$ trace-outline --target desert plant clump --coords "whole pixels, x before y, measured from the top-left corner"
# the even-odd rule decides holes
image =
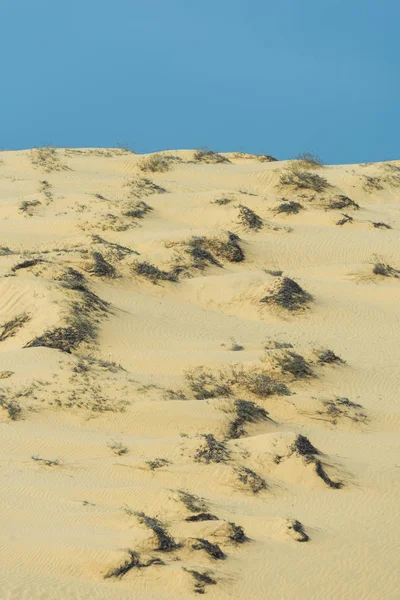
[[[32,455],[30,458],[36,462],[38,462],[47,466],[53,467],[54,466],[59,466],[62,464],[60,458],[54,459],[48,459],[42,458],[38,455]]]
[[[290,395],[290,391],[284,383],[277,381],[267,374],[263,372],[259,372],[254,370],[248,371],[233,368],[230,381],[231,385],[236,384],[241,388],[251,393],[260,398],[265,398],[272,395],[277,395],[281,396]]]
[[[249,468],[242,466],[235,468],[235,471],[239,481],[254,494],[258,494],[263,490],[267,489],[267,484],[265,480],[258,474],[254,471]]]
[[[383,189],[383,185],[381,183],[381,178],[379,177],[368,176],[364,176],[364,182],[363,189],[368,192],[378,191]]]
[[[295,540],[295,541],[303,543],[309,541],[309,535],[305,532],[304,527],[301,522],[295,519],[291,519],[287,521],[287,528],[290,533]]]
[[[398,270],[394,268],[389,265],[382,262],[378,262],[374,264],[373,269],[373,273],[376,275],[384,276],[385,277],[389,277],[400,278],[400,270]]]
[[[210,164],[230,163],[230,160],[226,157],[211,150],[205,149],[200,149],[195,152],[193,158],[195,162],[202,162]]]
[[[263,225],[263,220],[251,209],[245,205],[239,204],[238,206],[239,210],[239,214],[238,216],[240,224],[248,229],[257,231],[261,229]]]
[[[210,464],[211,462],[216,463],[222,463],[230,460],[230,452],[224,441],[219,441],[211,434],[202,434],[204,441],[203,445],[198,449],[194,457],[195,462]]]
[[[245,347],[237,343],[235,339],[232,336],[231,341],[231,345],[229,349],[232,351],[243,351]]]
[[[275,206],[274,212],[277,214],[297,214],[302,210],[305,208],[299,203],[295,201],[285,201],[281,203],[276,207]]]
[[[86,318],[81,318],[73,321],[70,326],[62,327],[58,327],[47,331],[42,335],[35,338],[25,345],[25,348],[36,347],[44,347],[57,349],[69,354],[79,346],[83,342],[93,340],[97,337],[97,326],[91,322]]]
[[[218,520],[220,519],[216,516],[210,513],[206,513],[202,512],[197,514],[186,517],[185,521],[190,522],[194,522],[213,521]]]
[[[124,576],[131,570],[134,568],[138,568],[139,569],[148,567],[152,565],[162,565],[166,564],[160,559],[155,557],[152,557],[147,561],[143,563],[140,559],[140,555],[136,552],[132,550],[127,550],[128,556],[127,560],[123,564],[116,568],[112,569],[105,574],[103,578],[111,578],[113,577],[121,579]]]
[[[337,364],[342,363],[344,365],[345,361],[333,351],[329,349],[326,349],[321,351],[317,353],[318,361],[319,364]]]
[[[295,160],[296,162],[296,166],[302,169],[315,169],[323,167],[325,163],[323,161],[319,156],[313,153],[309,152],[303,152],[296,156]]]
[[[0,327],[0,342],[1,342],[16,335],[16,334],[24,325],[26,323],[31,319],[30,315],[24,312],[16,316],[12,319],[4,323]]]
[[[194,513],[201,513],[207,510],[208,506],[204,498],[198,496],[181,489],[178,492],[179,498],[187,510]]]
[[[308,462],[314,459],[315,456],[320,454],[319,450],[314,446],[306,436],[299,434],[296,439],[291,448],[292,452],[296,452],[299,455],[304,457]]]
[[[283,275],[283,271],[281,270],[277,270],[265,269],[265,271],[268,275],[269,274],[274,277],[280,277]]]
[[[96,251],[92,253],[93,264],[90,270],[92,274],[99,277],[112,278],[116,278],[116,270],[114,266],[110,263],[106,261],[102,253]]]
[[[222,197],[217,199],[211,202],[221,206],[226,205],[232,202],[233,200],[233,198],[226,197]]]
[[[195,367],[197,368],[190,369],[185,372],[185,378],[196,399],[200,400],[213,398],[221,396],[231,396],[231,390],[228,384],[224,380],[220,379],[210,370],[203,367]]]
[[[374,228],[381,229],[392,229],[392,227],[388,224],[384,222],[371,222]]]
[[[342,226],[345,224],[350,223],[350,224],[354,223],[354,218],[349,215],[342,213],[342,217],[344,218],[338,220],[335,225]]]
[[[230,522],[228,523],[229,527],[229,531],[228,538],[233,542],[237,544],[241,544],[249,541],[249,539],[246,534],[243,527],[235,524],[236,523]]]
[[[169,158],[161,154],[154,154],[140,160],[138,164],[139,169],[144,172],[153,172],[151,173],[160,172],[165,172],[169,170],[171,161],[167,159]]]
[[[279,181],[279,185],[284,187],[288,186],[296,190],[312,190],[318,193],[325,191],[332,186],[325,178],[315,173],[307,171],[302,171],[292,167],[291,169],[282,173]]]
[[[360,207],[356,202],[352,200],[348,197],[344,195],[339,195],[334,198],[329,199],[328,208],[332,209],[336,209],[340,210],[346,208],[352,208],[358,210]]]
[[[245,258],[244,252],[240,245],[240,238],[235,234],[228,232],[222,236],[209,238],[202,236],[194,236],[184,243],[184,251],[190,258],[190,265],[181,264],[177,263],[175,270],[178,274],[192,268],[202,271],[210,265],[222,267],[221,262],[217,259],[220,259],[235,263],[243,261]]]
[[[68,166],[60,160],[60,158],[57,149],[51,146],[41,147],[36,148],[31,151],[31,161],[34,166],[40,168],[47,173],[54,171],[70,170]]]
[[[123,213],[123,215],[129,217],[139,219],[143,219],[147,214],[153,210],[153,208],[145,202],[143,201],[138,201],[133,207]]]
[[[231,439],[236,439],[241,437],[246,434],[246,424],[268,419],[268,413],[264,408],[257,405],[254,402],[245,400],[235,400],[234,405],[235,417],[229,424],[227,437]]]
[[[146,463],[152,471],[161,468],[171,463],[168,459],[161,458],[157,458],[153,460],[146,461]]]
[[[17,272],[15,271],[19,270],[32,267],[44,262],[44,260],[39,258],[35,258],[33,259],[28,259],[17,264],[12,267],[11,270],[13,272]]]
[[[22,416],[22,409],[19,403],[14,399],[10,399],[10,400],[5,397],[3,393],[0,393],[0,407],[6,410],[11,421],[15,421],[19,420]]]
[[[338,421],[345,418],[357,423],[365,423],[369,420],[363,409],[362,405],[355,403],[346,398],[335,397],[335,399],[323,400],[322,402],[324,409],[317,411],[317,414],[331,422],[335,426]]]
[[[181,544],[176,542],[172,537],[167,531],[164,524],[160,521],[158,519],[147,516],[144,512],[134,512],[135,516],[138,518],[139,522],[147,527],[152,530],[156,537],[158,542],[157,550],[164,552],[170,552],[175,550],[181,547]]]
[[[225,554],[218,545],[211,542],[203,538],[196,538],[196,543],[192,544],[192,548],[195,550],[203,550],[212,558],[216,560],[222,560],[226,558]]]
[[[129,195],[137,198],[149,196],[155,194],[159,194],[166,193],[166,189],[147,178],[138,177],[128,181],[124,186],[129,187]]]
[[[283,355],[280,356],[275,359],[280,368],[283,373],[288,373],[294,377],[292,378],[299,379],[313,376],[313,371],[310,364],[303,356],[296,353],[292,351],[285,351]]]
[[[24,213],[25,213],[29,216],[33,216],[33,210],[42,204],[39,200],[35,200],[27,201],[29,200],[25,200],[23,201],[22,201],[19,207],[19,210]]]
[[[314,461],[315,465],[315,471],[318,476],[319,477],[323,480],[325,484],[334,489],[341,489],[343,486],[342,482],[336,482],[332,480],[326,472],[323,465],[320,460],[316,460]]]
[[[161,281],[177,282],[177,276],[172,272],[165,271],[146,261],[139,262],[138,261],[132,265],[133,272],[147,279],[154,284],[156,284]]]
[[[289,277],[284,277],[278,281],[278,282],[271,294],[267,295],[259,301],[262,302],[271,303],[290,311],[297,311],[306,307],[313,299],[312,295],[304,290],[299,284]]]
[[[122,456],[128,453],[129,451],[128,447],[124,445],[121,441],[115,440],[113,440],[108,443],[108,447],[112,450],[114,454],[118,456]]]
[[[211,251],[207,249],[208,243],[207,238],[198,236],[193,236],[185,245],[185,250],[190,257],[193,268],[203,270],[209,265],[214,265],[220,267],[222,266],[220,262],[215,258]]]
[[[194,588],[194,592],[200,594],[205,594],[205,590],[206,586],[212,585],[216,585],[217,581],[210,576],[209,572],[201,572],[183,567],[184,570],[191,575],[195,582]]]

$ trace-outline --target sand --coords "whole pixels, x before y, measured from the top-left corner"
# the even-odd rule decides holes
[[[400,388],[400,162],[316,167],[240,154],[198,156],[192,151],[169,151],[152,158],[154,172],[145,170],[148,158],[120,149],[44,149],[0,153],[0,533],[1,599],[178,599],[204,592],[210,598],[391,599],[400,598],[399,553]],[[280,182],[289,176],[297,182],[299,173],[318,177],[305,182],[321,191]],[[292,200],[302,205],[297,214],[276,211],[276,206]],[[318,452],[302,451],[305,436]],[[383,275],[372,271],[377,263],[384,264]],[[208,520],[186,521],[206,512]],[[131,567],[125,574],[117,569],[127,561]]]

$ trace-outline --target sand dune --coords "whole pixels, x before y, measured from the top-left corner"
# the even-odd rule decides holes
[[[398,509],[400,485],[399,335],[400,331],[400,161],[361,165],[324,166],[235,153],[223,154],[171,151],[143,157],[120,149],[46,149],[0,153],[0,440],[1,450],[0,525],[1,599],[190,598],[203,592],[211,598],[391,599],[400,598]]]

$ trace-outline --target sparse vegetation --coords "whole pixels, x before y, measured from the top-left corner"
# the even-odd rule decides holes
[[[241,544],[246,542],[250,540],[249,539],[246,535],[243,527],[239,526],[232,522],[229,522],[229,534],[228,536],[230,540],[237,544]]]
[[[208,506],[204,498],[188,492],[184,490],[180,489],[178,493],[180,501],[183,503],[187,510],[194,513],[201,513],[207,510]],[[195,520],[193,519],[187,519],[190,520]]]
[[[350,224],[354,223],[354,219],[351,216],[344,213],[342,213],[342,216],[343,218],[337,221],[335,225],[342,226],[347,223],[351,223]]]
[[[368,176],[364,176],[364,182],[363,189],[367,192],[379,191],[383,189],[383,186],[381,182],[381,178],[379,177]]]
[[[365,423],[369,420],[361,405],[353,402],[348,399],[349,398],[337,397],[336,398],[322,401],[324,409],[322,410],[318,410],[317,413],[320,417],[323,417],[334,425],[336,425],[339,420],[344,419],[348,419],[356,423]]]
[[[152,565],[164,565],[165,563],[160,559],[155,557],[151,557],[147,562],[141,562],[140,555],[136,552],[132,550],[127,550],[128,558],[123,564],[116,568],[112,569],[105,574],[103,578],[111,578],[113,577],[121,579],[124,576],[131,570],[134,568],[138,568],[139,569],[148,567]]]
[[[338,195],[335,197],[330,199],[328,204],[328,208],[333,209],[338,209],[340,210],[346,208],[352,208],[358,210],[360,207],[356,202],[352,200],[348,197],[343,195]]]
[[[16,335],[16,333],[32,318],[25,312],[15,316],[13,319],[12,319],[4,323],[0,326],[0,342],[1,342]]]
[[[291,187],[295,190],[312,190],[318,193],[324,192],[331,187],[327,179],[315,173],[307,171],[301,171],[294,167],[282,173],[280,177],[279,184],[281,186],[286,186]]]
[[[266,373],[255,370],[246,371],[242,368],[236,368],[234,367],[229,381],[230,385],[236,385],[260,398],[265,398],[272,395],[277,395],[281,396],[290,395],[290,391],[285,384],[274,379]]]
[[[185,521],[189,522],[193,522],[212,521],[219,520],[218,517],[209,513],[197,513],[199,514],[188,516],[190,517],[186,517]]]
[[[309,152],[303,152],[296,156],[295,160],[297,164],[296,163],[296,167],[303,169],[315,169],[323,167],[325,163],[322,160],[319,156],[313,153]]]
[[[165,271],[146,261],[139,262],[138,261],[132,265],[134,273],[149,280],[154,284],[156,284],[161,281],[177,282],[177,276],[172,272]]]
[[[210,370],[203,367],[196,367],[185,372],[185,378],[196,399],[200,400],[218,397],[221,396],[229,396],[231,393],[231,389],[224,381],[218,380],[215,374]]]
[[[11,421],[15,421],[19,420],[22,416],[22,409],[19,403],[14,399],[7,399],[3,393],[0,393],[0,407],[6,410]]]
[[[29,200],[25,200],[20,203],[19,210],[24,213],[25,213],[29,216],[33,216],[34,209],[41,205],[41,203],[39,200],[35,200],[27,201]]]
[[[276,357],[276,361],[280,368],[283,373],[288,373],[296,379],[300,379],[310,377],[314,374],[311,366],[309,362],[302,356],[292,351],[286,351],[280,356]]]
[[[99,252],[93,252],[92,254],[93,264],[91,268],[90,267],[90,272],[94,275],[99,277],[112,278],[116,277],[116,270],[114,266],[105,260],[104,256]]]
[[[157,458],[153,460],[146,461],[146,463],[152,471],[161,468],[170,464],[170,461],[166,459],[162,458]]]
[[[12,267],[11,270],[13,272],[17,272],[15,271],[19,270],[32,267],[44,262],[44,260],[39,258],[35,258],[33,259],[28,259],[17,264]]]
[[[234,405],[235,417],[229,424],[228,433],[227,437],[233,439],[240,438],[246,434],[246,425],[249,423],[255,423],[259,421],[268,419],[268,413],[264,408],[257,405],[254,402],[245,400],[235,400]]]
[[[118,456],[122,456],[128,453],[129,451],[128,447],[124,445],[121,441],[116,440],[112,440],[108,443],[108,447],[112,450],[114,454]]]
[[[328,486],[335,489],[339,489],[342,487],[342,483],[333,481],[326,472],[320,459],[315,457],[321,455],[320,451],[315,448],[308,438],[300,434],[296,439],[292,446],[291,450],[304,458],[307,463],[313,463],[315,466],[315,472]]]
[[[61,460],[60,458],[54,459],[46,459],[42,458],[38,455],[34,455],[30,458],[36,462],[40,462],[40,463],[50,467],[55,466],[60,466],[61,464]]]
[[[203,445],[198,449],[194,457],[195,462],[200,462],[208,464],[212,462],[217,463],[222,463],[230,460],[230,453],[224,441],[219,441],[211,434],[202,434],[204,441]]]
[[[302,210],[305,208],[299,203],[295,201],[285,201],[281,203],[276,207],[275,206],[274,212],[277,214],[297,214]]]
[[[236,473],[239,481],[254,494],[257,494],[263,490],[267,489],[267,485],[265,480],[259,475],[255,472],[249,468],[242,466],[235,468]]]
[[[196,538],[196,543],[192,544],[192,548],[195,550],[203,550],[212,558],[216,560],[222,560],[226,558],[226,556],[219,546],[216,544],[212,543],[207,540],[203,538]]]
[[[65,163],[61,161],[57,149],[51,146],[43,147],[36,148],[31,151],[31,161],[33,165],[41,169],[47,173],[55,171],[69,170],[69,167]]]
[[[129,187],[129,194],[134,197],[140,198],[145,197],[156,194],[166,193],[166,189],[147,178],[138,177],[128,181],[125,186]]]
[[[210,576],[209,572],[200,572],[192,569],[182,568],[191,575],[195,582],[194,588],[194,592],[200,594],[205,594],[205,587],[211,585],[216,585],[217,581]]]
[[[388,264],[382,262],[378,262],[374,264],[373,269],[373,273],[376,275],[384,276],[385,277],[389,277],[400,278],[400,270],[398,270],[392,267]]]
[[[251,209],[244,205],[240,204],[238,205],[239,211],[239,216],[238,214],[239,221],[241,225],[248,229],[257,231],[262,228],[263,224],[263,220]]]
[[[135,512],[134,514],[138,519],[140,523],[144,525],[148,528],[152,530],[156,537],[158,542],[158,546],[156,549],[163,552],[170,552],[175,550],[182,546],[178,543],[177,543],[167,531],[165,525],[160,521],[158,519],[147,516],[144,512]]]
[[[160,154],[154,154],[140,160],[138,164],[139,169],[144,172],[153,172],[151,173],[160,172],[165,172],[169,170],[171,161],[169,160],[167,156]]]
[[[391,226],[384,222],[371,222],[374,228],[383,229],[391,229]]]
[[[220,206],[229,204],[230,203],[234,200],[232,199],[234,198],[222,197],[213,201],[213,203],[220,205]]]
[[[187,241],[184,246],[184,250],[190,257],[191,261],[190,266],[180,265],[176,267],[177,271],[184,271],[191,267],[200,270],[204,270],[207,266],[212,265],[220,267],[222,266],[218,259],[226,260],[235,263],[243,261],[245,258],[244,252],[240,245],[240,237],[233,233],[228,232],[222,236],[209,238],[202,236],[194,236]]]
[[[244,349],[243,345],[237,344],[236,340],[232,337],[231,340],[231,345],[230,350],[233,351],[243,351]]]
[[[296,282],[288,277],[284,277],[278,280],[277,284],[271,294],[267,295],[259,301],[261,302],[274,304],[289,311],[296,311],[305,308],[313,299],[312,295],[307,292]]]
[[[143,219],[147,214],[153,210],[153,208],[145,202],[143,201],[138,201],[133,207],[123,213],[124,215],[125,216],[138,219]]]
[[[304,527],[301,522],[295,519],[290,519],[287,523],[287,528],[292,535],[293,538],[298,542],[306,542],[310,539],[307,533],[305,532]]]
[[[320,364],[336,364],[340,363],[344,364],[345,362],[344,360],[333,351],[329,349],[328,349],[317,352],[318,362]]]
[[[200,149],[195,152],[193,158],[195,162],[202,162],[210,164],[230,163],[229,159],[211,150],[205,149]]]

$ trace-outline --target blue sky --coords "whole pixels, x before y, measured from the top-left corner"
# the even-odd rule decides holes
[[[219,151],[241,151],[271,154],[281,159],[290,158],[303,151],[315,151],[329,164],[399,159],[400,54],[400,3],[395,0],[147,0],[0,0],[1,93],[0,98],[0,147],[9,150],[50,144],[62,147],[109,147],[123,142],[136,152],[150,152],[162,149],[207,147]]]

